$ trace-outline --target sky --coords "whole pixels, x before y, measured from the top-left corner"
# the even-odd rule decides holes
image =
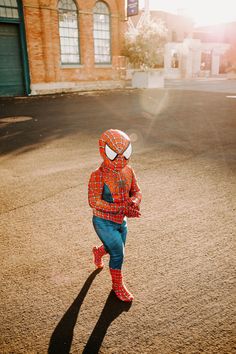
[[[236,21],[236,0],[149,0],[149,6],[150,10],[161,10],[173,13],[181,13],[191,17],[193,19],[195,26],[200,26],[216,24],[220,23]],[[141,10],[144,6],[145,0],[139,0],[139,6]]]

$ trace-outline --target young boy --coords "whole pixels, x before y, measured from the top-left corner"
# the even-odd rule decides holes
[[[107,252],[110,256],[109,266],[112,279],[112,288],[119,299],[130,303],[134,297],[127,289],[124,284],[122,278],[122,268],[127,231],[127,226],[126,217],[140,217],[139,207],[141,200],[141,192],[139,187],[133,169],[128,164],[132,151],[132,146],[129,138],[123,131],[110,129],[104,132],[99,141],[99,147],[100,153],[103,159],[101,166],[92,173],[89,181],[88,192],[89,205],[93,208],[93,224],[96,232],[103,244],[99,247],[93,247],[94,262],[97,268],[103,268],[103,263],[102,258]]]

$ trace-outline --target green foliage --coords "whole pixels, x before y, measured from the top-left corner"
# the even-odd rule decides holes
[[[162,21],[157,22],[150,20],[145,20],[142,25],[137,28],[128,30],[125,35],[125,44],[123,54],[128,57],[130,63],[135,67],[144,69],[158,67],[162,65],[163,63],[164,44],[166,43],[167,29]]]

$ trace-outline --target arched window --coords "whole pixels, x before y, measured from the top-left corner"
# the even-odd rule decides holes
[[[93,11],[93,21],[94,25],[93,26],[94,48],[95,59],[95,63],[102,64],[111,64],[111,37],[110,16],[110,12],[108,7],[105,3],[101,1],[97,1]]]
[[[18,19],[19,17],[18,11],[18,7],[17,0],[0,0],[0,17],[12,19]]]
[[[59,30],[60,36],[61,58],[61,64],[80,64],[79,36],[78,23],[78,14],[76,5],[73,0],[59,0],[58,4],[59,14]]]

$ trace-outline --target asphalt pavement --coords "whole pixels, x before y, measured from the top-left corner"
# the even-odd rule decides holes
[[[0,352],[4,354],[67,354],[71,353],[104,354],[178,354],[231,354],[235,352],[235,299],[236,169],[236,80],[197,81],[168,82],[165,89],[100,91],[17,98],[0,98],[0,229],[1,287]],[[132,164],[143,192],[141,218],[128,220],[129,229],[124,269],[125,282],[136,298],[132,304],[120,303],[111,291],[111,282],[108,270],[108,256],[105,260],[105,268],[100,272],[93,269],[91,248],[99,242],[91,224],[91,212],[87,200],[87,185],[90,174],[101,162],[98,150],[98,138],[103,131],[110,128],[122,129],[130,135],[133,146]]]

